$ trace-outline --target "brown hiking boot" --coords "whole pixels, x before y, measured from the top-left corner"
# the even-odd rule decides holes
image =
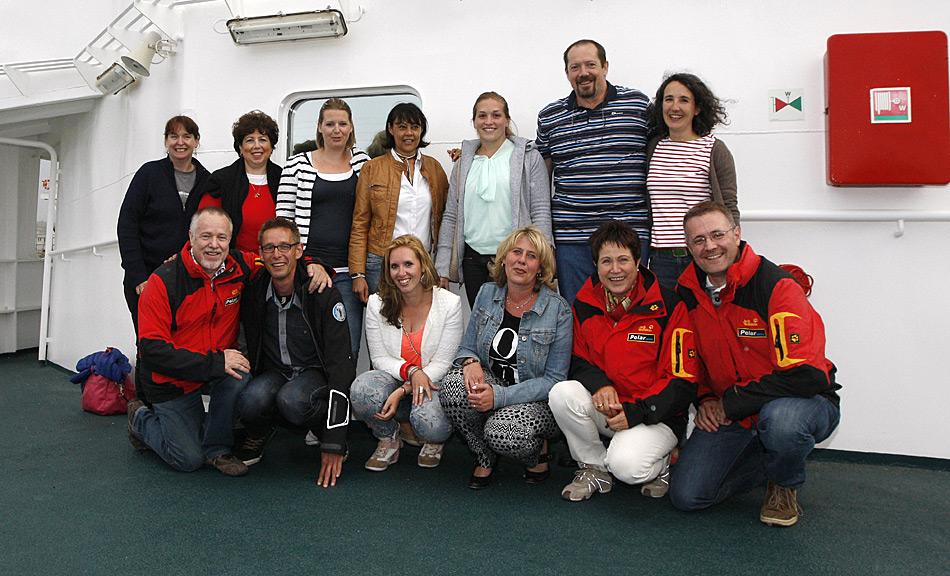
[[[139,409],[145,405],[144,402],[138,399],[133,399],[127,403],[127,408],[128,424],[127,428],[128,432],[128,436],[130,443],[135,450],[139,452],[144,452],[149,450],[148,446],[133,432],[133,424],[134,416]]]
[[[223,454],[207,461],[208,465],[213,467],[225,475],[234,477],[246,475],[249,469],[243,462],[232,454]]]
[[[760,512],[760,521],[768,525],[788,527],[794,525],[803,513],[797,501],[797,489],[783,487],[770,481],[768,485],[766,497]]]

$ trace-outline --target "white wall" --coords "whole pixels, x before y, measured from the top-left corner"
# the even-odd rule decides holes
[[[237,47],[223,31],[223,21],[230,16],[223,2],[181,8],[184,36],[179,55],[152,67],[152,76],[132,90],[102,100],[94,111],[67,123],[61,136],[64,179],[61,192],[59,248],[113,238],[116,214],[131,175],[143,161],[161,156],[161,130],[166,117],[183,110],[195,116],[203,132],[199,157],[212,170],[232,160],[230,125],[241,113],[256,107],[276,116],[284,96],[297,91],[407,84],[419,90],[430,123],[431,153],[445,163],[445,145],[474,136],[469,121],[472,101],[479,92],[493,88],[507,97],[521,135],[534,136],[536,112],[548,102],[569,92],[560,55],[567,44],[581,37],[594,37],[608,48],[610,81],[652,94],[665,72],[685,69],[701,75],[721,97],[729,99],[730,125],[719,132],[737,157],[740,209],[891,209],[950,210],[948,187],[838,189],[824,184],[823,56],[827,37],[837,33],[949,29],[950,7],[944,0],[920,0],[897,10],[886,0],[846,1],[758,2],[697,0],[678,3],[564,0],[543,2],[404,2],[365,1],[366,14],[343,39]],[[826,320],[829,356],[838,364],[843,398],[842,425],[826,446],[841,449],[950,458],[950,421],[942,413],[948,399],[941,362],[950,319],[950,306],[933,302],[938,287],[950,283],[950,260],[941,254],[940,245],[950,234],[950,224],[908,224],[904,238],[894,238],[891,224],[772,224],[749,222],[743,234],[760,251],[775,261],[800,263],[817,279],[812,301]],[[87,352],[111,343],[131,351],[131,327],[122,297],[117,250],[98,258],[84,252],[54,267],[51,360],[68,367]],[[802,122],[769,123],[767,90],[782,88],[804,89],[805,118]],[[244,1],[245,13],[261,14],[316,4]],[[56,1],[61,8],[81,18],[79,3]],[[81,46],[63,46],[61,56],[72,56]]]

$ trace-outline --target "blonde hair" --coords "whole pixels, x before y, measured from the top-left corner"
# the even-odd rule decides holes
[[[320,131],[320,127],[324,119],[324,110],[341,110],[347,113],[349,124],[350,122],[351,132],[346,143],[346,148],[352,148],[355,144],[355,126],[353,122],[351,109],[345,101],[339,98],[334,97],[326,100],[320,108],[317,125],[316,138],[317,148],[320,149],[325,147],[323,136]]]
[[[535,283],[535,291],[540,290],[542,284],[552,290],[556,290],[555,278],[556,270],[554,251],[544,234],[534,225],[528,225],[513,231],[499,244],[494,261],[490,270],[492,278],[499,287],[504,287],[507,283],[507,278],[504,267],[504,261],[507,255],[518,241],[523,238],[527,239],[533,246],[539,257],[540,267]]]
[[[389,274],[391,252],[398,248],[404,247],[411,250],[420,264],[421,274],[420,283],[424,290],[431,291],[438,281],[439,277],[431,257],[419,239],[415,235],[407,234],[395,238],[390,244],[385,251],[378,291],[379,296],[382,302],[381,313],[391,325],[399,327],[402,304],[402,296],[390,274]]]
[[[478,104],[483,101],[491,99],[499,102],[502,106],[503,113],[508,122],[505,130],[505,134],[508,139],[515,135],[512,126],[513,121],[510,116],[509,108],[506,99],[496,92],[492,91],[486,91],[478,96],[473,106],[472,117],[473,122],[476,120]]]

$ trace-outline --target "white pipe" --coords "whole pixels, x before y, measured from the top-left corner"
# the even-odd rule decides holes
[[[48,338],[49,310],[51,279],[52,255],[51,256],[53,237],[55,227],[56,209],[60,172],[57,153],[53,147],[43,142],[0,137],[0,144],[40,149],[46,151],[50,158],[51,166],[51,183],[50,196],[47,207],[46,234],[44,249],[44,256],[40,334],[39,351],[38,360],[46,361]]]
[[[818,210],[806,211],[800,210],[778,211],[750,210],[741,212],[741,221],[772,222],[886,222],[893,221],[897,223],[901,221],[930,222],[945,222],[950,221],[950,211],[928,211],[890,210]]]

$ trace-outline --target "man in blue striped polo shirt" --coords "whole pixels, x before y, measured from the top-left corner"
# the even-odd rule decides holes
[[[571,94],[548,105],[539,113],[536,144],[554,178],[554,191],[551,206],[556,252],[557,273],[560,292],[571,303],[585,280],[595,271],[588,242],[593,231],[606,220],[621,219],[636,230],[643,246],[649,247],[649,206],[646,188],[647,97],[638,90],[612,85],[606,79],[608,64],[604,47],[593,40],[583,39],[571,44],[564,53],[565,73],[573,89]]]

